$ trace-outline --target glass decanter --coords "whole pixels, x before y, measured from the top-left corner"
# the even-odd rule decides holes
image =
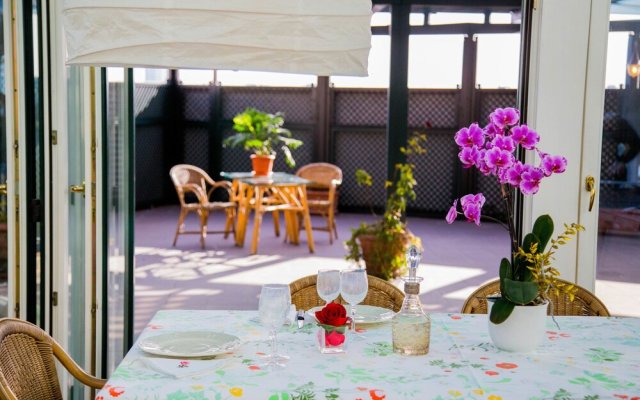
[[[415,245],[411,245],[406,254],[409,271],[409,275],[403,278],[405,297],[401,310],[396,314],[392,320],[392,330],[393,352],[405,355],[423,355],[429,352],[431,320],[429,315],[424,312],[419,298],[420,282],[424,279],[416,275],[417,269],[421,259],[421,253]]]

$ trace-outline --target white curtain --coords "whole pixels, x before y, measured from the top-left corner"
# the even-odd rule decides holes
[[[67,64],[110,66],[246,70],[313,74],[321,76],[340,75],[366,76],[371,39],[370,21],[371,15],[371,0],[64,0],[63,19],[67,49]]]

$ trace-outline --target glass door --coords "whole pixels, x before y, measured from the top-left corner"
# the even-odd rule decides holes
[[[612,314],[640,317],[640,298],[636,295],[640,289],[640,218],[640,7],[619,7],[613,2],[610,12],[605,88],[604,115],[599,163],[600,178],[593,177],[593,190],[599,194],[599,204],[594,204],[593,212],[597,213],[598,228],[597,233],[596,284],[595,288],[597,296],[603,300]]]
[[[67,146],[68,180],[69,184],[68,201],[68,267],[66,280],[68,285],[68,345],[67,350],[76,363],[82,366],[86,365],[87,322],[87,280],[88,272],[86,256],[86,212],[87,182],[85,168],[85,144],[86,138],[83,134],[85,118],[85,103],[83,93],[83,67],[67,67],[67,129],[68,137]],[[74,381],[70,389],[70,398],[81,398],[83,391],[83,385]]]
[[[8,276],[8,237],[7,214],[7,147],[6,110],[5,78],[6,74],[6,64],[5,45],[0,48],[0,318],[9,317]],[[0,21],[4,21],[4,1],[0,0]],[[0,43],[4,43],[4,29],[0,29]]]

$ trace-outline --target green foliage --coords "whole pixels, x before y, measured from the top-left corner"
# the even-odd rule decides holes
[[[551,265],[556,251],[561,245],[565,244],[580,231],[585,228],[578,224],[564,225],[565,231],[552,240],[554,226],[552,218],[548,215],[541,215],[535,222],[531,233],[524,236],[522,243],[514,254],[511,262],[505,258],[500,263],[500,290],[503,297],[493,305],[490,317],[491,321],[497,324],[503,322],[510,314],[515,305],[525,305],[542,304],[552,294],[566,293],[572,301],[576,291],[574,285],[560,282],[558,278],[560,274],[558,270]],[[549,250],[545,251],[549,242],[551,246]]]
[[[266,113],[250,107],[236,115],[233,120],[234,123],[233,128],[237,133],[223,141],[224,147],[238,147],[242,146],[245,150],[250,151],[258,155],[266,156],[275,154],[274,148],[281,143],[281,150],[283,151],[287,165],[293,168],[296,163],[290,151],[302,146],[303,142],[293,138],[291,133],[288,129],[283,128],[284,120],[284,115],[280,112],[273,114]]]
[[[357,239],[364,235],[373,235],[382,244],[373,255],[373,263],[382,267],[382,278],[389,279],[396,275],[406,267],[404,253],[406,245],[406,239],[408,232],[404,218],[408,202],[416,198],[416,194],[414,188],[417,183],[413,174],[416,165],[408,162],[395,164],[395,178],[393,182],[386,181],[385,186],[389,191],[385,206],[385,210],[381,220],[373,224],[362,224],[357,228],[353,229],[351,237],[345,243],[348,252],[346,259],[359,263],[362,258],[361,250]],[[406,155],[419,154],[425,153],[424,145],[426,141],[426,135],[416,133],[408,139],[406,148],[401,148],[401,152]],[[359,168],[356,172],[356,180],[359,186],[372,186],[373,182],[371,175]],[[409,242],[421,247],[419,239],[411,236]]]

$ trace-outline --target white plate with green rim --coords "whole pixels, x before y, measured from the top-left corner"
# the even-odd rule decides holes
[[[138,343],[138,347],[147,353],[161,356],[190,358],[188,357],[209,357],[229,352],[235,350],[241,343],[240,339],[235,336],[219,332],[207,331],[187,331],[183,332],[175,332],[158,335],[142,339]]]
[[[394,311],[386,308],[367,305],[357,305],[355,308],[355,320],[357,324],[374,324],[389,321],[395,315]],[[315,318],[315,312],[320,310],[325,306],[319,306],[311,309],[307,312],[314,320]],[[345,305],[348,314],[350,305]]]

